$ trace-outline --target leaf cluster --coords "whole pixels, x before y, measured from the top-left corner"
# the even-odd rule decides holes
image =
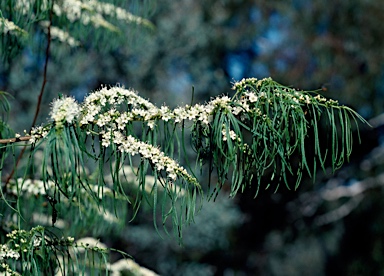
[[[258,191],[267,172],[271,175],[270,181],[263,185],[268,188],[273,180],[277,178],[275,190],[284,182],[288,189],[297,189],[299,185],[304,171],[313,179],[319,167],[325,171],[326,167],[326,159],[330,160],[333,171],[339,168],[351,154],[353,125],[351,121],[355,123],[357,128],[358,121],[366,122],[361,116],[347,106],[339,105],[337,101],[320,96],[316,91],[299,91],[293,88],[284,86],[270,79],[259,80],[252,78],[235,83],[233,87],[236,93],[229,105],[217,108],[213,115],[213,123],[207,127],[198,122],[194,124],[192,134],[193,144],[201,161],[207,161],[210,175],[215,169],[218,177],[218,184],[215,191],[220,189],[231,173],[231,196],[244,189],[255,181],[258,187]],[[327,129],[329,144],[326,148],[321,148],[319,129],[322,123]],[[314,156],[307,153],[308,141],[313,141]],[[296,178],[296,183],[290,183],[289,176]],[[293,158],[299,156],[298,160]]]

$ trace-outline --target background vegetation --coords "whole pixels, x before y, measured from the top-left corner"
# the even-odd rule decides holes
[[[138,13],[149,19],[156,28],[152,31],[128,28],[125,39],[109,47],[82,47],[74,50],[69,47],[53,51],[49,66],[46,89],[39,121],[44,123],[49,111],[49,103],[60,93],[74,96],[81,101],[88,92],[104,85],[120,83],[133,88],[160,105],[165,102],[172,106],[190,102],[192,86],[195,92],[195,101],[200,102],[229,91],[230,83],[245,77],[272,77],[282,83],[305,89],[322,89],[322,94],[354,108],[367,119],[371,119],[373,128],[363,128],[361,145],[354,144],[352,161],[335,175],[319,173],[315,182],[304,177],[297,192],[285,189],[261,191],[256,199],[251,189],[231,200],[224,195],[212,203],[206,204],[193,225],[184,232],[184,246],[180,247],[169,237],[160,238],[153,226],[152,215],[144,210],[117,235],[107,231],[97,235],[106,244],[129,253],[142,265],[164,275],[375,275],[384,273],[383,213],[383,131],[380,116],[384,103],[384,39],[380,25],[384,16],[384,3],[372,0],[334,1],[306,0],[278,1],[251,1],[231,0],[213,1],[165,0]],[[43,40],[39,36],[9,63],[0,66],[0,90],[7,91],[13,95],[10,125],[21,133],[24,129],[28,129],[42,81],[44,62]]]

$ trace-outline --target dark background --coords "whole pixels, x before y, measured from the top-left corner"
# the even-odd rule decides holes
[[[353,108],[368,120],[380,115],[384,108],[384,39],[382,26],[384,19],[384,2],[372,0],[323,1],[319,0],[250,1],[232,0],[213,1],[163,0],[146,15],[157,27],[154,31],[148,32],[127,28],[124,39],[115,47],[96,47],[85,45],[77,49],[54,50],[61,46],[54,43],[48,71],[48,81],[39,123],[45,122],[49,111],[49,104],[59,93],[74,95],[80,102],[87,93],[104,85],[120,83],[132,88],[159,105],[165,103],[172,107],[190,102],[193,85],[195,92],[195,102],[204,102],[217,95],[230,92],[231,83],[246,77],[271,77],[280,83],[302,89],[321,89],[322,94]],[[255,200],[253,187],[231,200],[225,192],[214,202],[206,203],[192,226],[185,230],[183,247],[179,246],[175,237],[160,238],[153,226],[151,215],[144,212],[120,233],[100,235],[100,239],[132,255],[138,263],[164,275],[384,275],[384,240],[383,161],[383,131],[380,120],[371,120],[373,127],[361,126],[361,145],[356,137],[351,161],[335,174],[319,172],[315,181],[305,178],[297,191],[290,191],[282,186],[275,194],[273,190],[261,191]],[[14,96],[10,124],[18,132],[28,129],[41,84],[44,63],[43,38],[38,37],[6,66],[1,67],[0,90],[6,90]],[[340,187],[348,192],[340,197]],[[326,196],[326,190],[334,197]]]

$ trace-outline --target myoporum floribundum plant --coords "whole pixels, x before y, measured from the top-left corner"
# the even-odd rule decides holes
[[[330,157],[333,170],[339,168],[352,151],[352,129],[351,122],[366,121],[349,107],[341,105],[335,100],[325,98],[315,92],[300,91],[279,84],[270,78],[262,79],[248,78],[233,84],[235,95],[231,98],[225,95],[215,98],[204,104],[187,105],[178,107],[173,110],[166,106],[158,107],[140,96],[134,91],[120,86],[103,88],[90,94],[79,105],[72,97],[63,97],[53,102],[51,113],[52,123],[32,129],[31,140],[36,146],[44,141],[48,141],[49,147],[45,147],[46,156],[53,156],[49,165],[63,175],[80,176],[85,173],[85,158],[91,158],[99,163],[98,168],[97,185],[103,188],[106,184],[103,179],[104,169],[112,174],[113,181],[112,188],[116,193],[124,193],[119,170],[127,167],[125,163],[138,167],[136,174],[143,192],[149,190],[145,188],[145,175],[153,174],[155,179],[151,193],[155,195],[154,204],[156,206],[158,186],[166,190],[166,196],[171,205],[169,212],[163,212],[164,220],[168,216],[174,216],[172,221],[180,226],[183,221],[190,221],[193,217],[197,195],[202,192],[202,188],[186,157],[186,131],[191,136],[192,145],[197,153],[198,165],[207,164],[209,176],[215,171],[217,180],[216,191],[230,178],[231,196],[254,182],[261,187],[261,178],[267,170],[272,170],[271,180],[277,179],[277,186],[282,182],[289,188],[297,188],[304,170],[311,176],[315,174],[318,166],[325,170],[325,160]],[[321,148],[319,140],[319,124],[324,121],[329,126],[329,148]],[[314,159],[309,168],[305,145],[308,135],[313,136]],[[43,173],[43,177],[61,185],[60,180]],[[294,165],[289,159],[294,153],[301,157]],[[297,180],[293,185],[287,181],[287,175],[294,175]],[[184,209],[181,213],[176,212],[176,205]],[[179,196],[182,189],[184,197]]]
[[[297,189],[304,172],[313,178],[319,168],[325,170],[329,163],[333,170],[338,169],[351,154],[353,125],[365,120],[349,107],[341,105],[335,100],[325,98],[314,91],[301,91],[279,84],[270,78],[262,79],[248,78],[233,84],[234,96],[225,95],[214,98],[207,102],[181,106],[174,109],[164,106],[158,107],[140,96],[134,91],[120,86],[104,87],[87,95],[82,103],[76,102],[74,98],[63,96],[53,101],[50,114],[51,120],[46,124],[33,128],[29,136],[6,139],[4,143],[29,140],[31,156],[43,155],[37,167],[30,157],[31,168],[26,169],[26,175],[33,171],[33,180],[21,178],[19,173],[7,186],[10,195],[23,199],[28,196],[30,206],[41,206],[43,198],[49,201],[51,213],[46,212],[35,220],[49,219],[53,225],[60,223],[61,227],[66,227],[64,215],[73,217],[80,213],[93,219],[98,217],[105,222],[115,223],[127,214],[122,211],[129,201],[133,219],[144,200],[151,205],[155,228],[161,222],[166,232],[170,221],[175,234],[181,238],[183,225],[192,222],[206,192],[209,198],[217,195],[223,185],[228,185],[232,197],[252,184],[264,188],[272,187],[276,190],[282,183],[289,189]],[[39,228],[39,233],[32,229],[26,237],[29,252],[53,247],[58,242],[44,232],[44,228]],[[2,256],[14,263],[35,261],[26,258],[11,240],[3,245]],[[328,143],[320,143],[319,125],[327,127]],[[196,151],[195,162],[191,165],[189,147]],[[72,242],[63,244],[64,251],[75,246]],[[9,262],[4,260],[4,271],[12,270]],[[103,259],[104,250],[92,248]],[[65,211],[60,212],[60,203],[65,205]],[[133,187],[126,184],[133,181],[137,183]],[[31,211],[29,205],[25,205],[26,213]],[[73,258],[66,256],[65,261],[70,262]],[[308,147],[312,147],[312,153],[308,155]],[[156,215],[160,208],[161,216]],[[1,148],[10,149],[10,145]]]

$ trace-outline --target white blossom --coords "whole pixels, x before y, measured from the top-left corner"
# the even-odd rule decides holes
[[[252,103],[257,101],[258,100],[258,96],[254,93],[246,93],[246,95],[247,95],[250,102]]]
[[[12,249],[7,246],[9,245],[3,244],[1,245],[0,246],[0,259],[1,261],[8,258],[15,259],[17,259],[16,260],[20,258],[20,254]],[[20,245],[16,244],[14,245],[17,247]]]
[[[8,187],[11,193],[15,195],[21,194],[25,194],[25,193],[30,196],[35,195],[45,195],[46,191],[45,187],[47,187],[47,189],[51,189],[55,186],[54,182],[50,181],[47,181],[44,185],[44,182],[40,180],[34,179],[27,179],[19,178],[14,182],[9,182]]]
[[[102,243],[98,240],[92,237],[87,237],[79,239],[75,242],[77,247],[77,251],[80,253],[84,252],[87,249],[91,249],[96,248],[104,250],[107,250],[107,246],[103,243]]]
[[[54,100],[52,104],[52,106],[50,114],[51,118],[55,121],[56,125],[60,126],[64,123],[66,122],[68,123],[72,123],[76,117],[80,114],[80,108],[74,98],[70,97],[62,97],[64,98]]]
[[[147,126],[151,129],[153,129],[155,126],[156,125],[154,120],[148,120],[147,122]]]
[[[177,123],[182,121],[186,119],[187,119],[188,115],[188,114],[185,108],[181,107],[179,107],[174,110],[175,122]]]
[[[75,47],[80,45],[80,42],[74,38],[67,32],[55,26],[50,26],[50,34],[53,39],[57,39],[61,42],[66,43],[71,47]],[[44,30],[47,34],[48,30],[49,22],[47,21],[43,21],[39,23],[45,28]]]
[[[166,106],[162,106],[160,109],[160,116],[161,116],[163,120],[167,122],[168,121],[172,118],[172,113],[170,109]]]
[[[27,34],[27,32],[18,26],[13,22],[4,18],[0,17],[0,33],[7,33],[14,34],[16,33]]]
[[[42,239],[39,237],[35,237],[33,241],[33,246],[35,247],[39,247],[41,244]]]
[[[113,276],[117,276],[122,275],[124,271],[133,272],[134,275],[149,276],[157,276],[158,274],[146,268],[142,267],[136,263],[136,262],[131,259],[122,259],[110,265],[110,269],[112,273],[111,275]]]

